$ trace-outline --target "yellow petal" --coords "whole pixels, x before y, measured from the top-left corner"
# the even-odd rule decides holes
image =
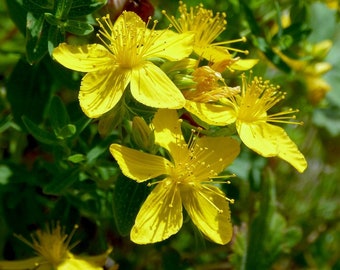
[[[204,235],[216,243],[221,244],[227,244],[231,239],[233,230],[232,229],[232,225],[230,219],[230,211],[228,202],[224,196],[223,192],[216,187],[211,185],[202,185],[195,188],[182,190],[181,195],[183,202],[185,208],[193,222]]]
[[[257,64],[259,60],[257,59],[241,59],[232,64],[230,68],[236,70],[248,70],[250,69]]]
[[[193,49],[194,34],[189,32],[189,33],[178,34],[170,30],[160,30],[158,31],[153,31],[153,33],[149,30],[149,34],[158,35],[158,37],[155,41],[150,47],[146,54],[146,57],[158,57],[167,59],[173,61],[177,61],[182,59],[190,55]]]
[[[64,66],[70,69],[82,72],[90,72],[99,70],[114,65],[114,59],[112,54],[103,46],[99,44],[93,44],[89,45],[77,46],[69,45],[65,43],[61,43],[58,47],[53,50],[53,55],[54,59]]]
[[[205,103],[200,103],[188,100],[186,100],[185,109],[191,113],[196,116],[201,120],[205,122],[210,125],[223,126],[230,124],[236,121],[235,111],[230,108],[230,107],[218,105],[217,104]]]
[[[79,257],[71,256],[67,259],[61,264],[56,267],[56,270],[80,270],[78,269],[87,270],[102,270],[105,263],[105,260],[104,263],[101,265],[97,265],[93,263],[89,262],[84,258],[83,259]]]
[[[130,74],[128,70],[117,68],[107,68],[96,72],[92,72],[88,73],[83,77],[79,95],[80,106],[86,115],[91,118],[96,118],[102,115],[112,109],[119,101],[123,94],[124,90],[129,82]]]
[[[265,157],[270,157],[277,156],[291,164],[293,166],[301,173],[307,168],[307,163],[302,153],[298,149],[296,145],[289,137],[284,130],[280,127],[269,124],[264,122],[260,123],[249,124],[247,123],[237,122],[236,127],[241,139],[247,147],[251,149],[261,155]]]
[[[120,29],[125,28],[128,30],[127,24],[129,26],[133,25],[133,27],[137,28],[143,28],[144,31],[145,26],[146,26],[144,21],[134,12],[128,11],[123,11],[122,13],[117,19],[114,24],[113,28],[113,32],[117,31],[121,32],[122,30]]]
[[[155,115],[152,122],[154,126],[155,138],[155,143],[160,146],[168,150],[174,160],[180,160],[181,156],[187,152],[184,151],[188,151],[186,147],[183,150],[183,145],[186,145],[181,129],[181,123],[178,118],[177,110],[159,109]]]
[[[185,103],[185,100],[181,92],[175,85],[159,67],[150,62],[145,62],[138,68],[134,68],[132,71],[131,82],[130,89],[131,87],[131,92],[134,98],[141,103],[151,107],[160,108],[165,108],[178,109],[183,107]]]
[[[197,147],[201,149],[199,153],[199,157],[197,157],[197,163],[196,170],[194,174],[198,179],[202,179],[202,181],[207,181],[209,176],[211,176],[211,171],[214,171],[217,175],[221,172],[229,165],[230,165],[240,152],[240,147],[239,142],[234,139],[230,137],[201,137],[196,140]],[[209,165],[209,169],[207,169],[207,165]]]
[[[197,55],[206,59],[212,62],[218,62],[222,60],[220,59],[232,59],[232,55],[229,52],[225,47],[221,46],[207,45],[209,46],[203,47],[202,46],[198,47],[199,46],[194,47],[194,50]]]
[[[116,144],[111,144],[110,151],[113,156],[117,161],[124,175],[139,182],[154,178],[159,176],[169,174],[169,170],[171,169],[171,163],[166,159],[162,157],[146,153],[120,145]]]
[[[172,235],[178,232],[181,227],[183,222],[182,211],[182,205],[181,198],[176,186],[171,183],[171,180],[166,179],[158,184],[153,191],[152,191],[143,204],[137,216],[130,235],[132,241],[138,244],[147,244],[162,241],[168,238]]]
[[[104,266],[109,255],[112,251],[113,250],[112,247],[111,247],[106,250],[106,251],[101,254],[96,255],[92,256],[79,256],[73,255],[75,259],[85,261],[92,265],[97,266]],[[102,268],[103,267],[99,268],[102,269]]]

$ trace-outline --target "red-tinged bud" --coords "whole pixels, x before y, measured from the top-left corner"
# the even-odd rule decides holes
[[[141,17],[143,21],[147,22],[149,17],[154,15],[154,8],[152,4],[147,0],[127,0],[123,9],[124,10],[135,12],[137,14]]]
[[[104,14],[109,14],[113,21],[116,20],[119,15],[125,10],[134,12],[141,17],[143,21],[147,22],[149,17],[154,15],[154,8],[152,4],[151,4],[149,0],[108,0],[107,4],[103,10]]]

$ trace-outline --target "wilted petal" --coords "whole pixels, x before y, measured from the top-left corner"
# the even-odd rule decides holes
[[[138,244],[146,244],[158,242],[164,240],[177,233],[181,227],[183,222],[182,211],[182,203],[181,198],[176,186],[172,184],[170,180],[165,179],[159,184],[154,189],[143,204],[137,216],[130,235],[132,241]]]
[[[61,43],[58,47],[53,50],[53,55],[54,59],[64,66],[70,69],[82,72],[90,72],[97,71],[104,68],[114,65],[114,61],[113,56],[105,47],[99,44],[94,44],[79,46],[69,45],[65,43]]]
[[[142,182],[159,176],[168,174],[171,167],[171,163],[166,159],[162,157],[146,153],[120,145],[116,144],[112,144],[110,147],[110,151],[113,156],[117,161],[124,175],[139,182]]]
[[[134,98],[141,103],[151,107],[160,108],[165,108],[178,109],[183,107],[185,103],[185,100],[181,92],[175,85],[160,68],[150,62],[144,62],[139,68],[135,67],[132,71],[131,82],[131,92]]]
[[[184,206],[193,222],[205,236],[216,243],[221,244],[227,244],[231,239],[233,230],[230,218],[229,204],[222,191],[216,187],[211,185],[202,185],[195,188],[185,189],[181,194]]]
[[[96,72],[92,72],[88,73],[83,77],[79,95],[80,106],[86,115],[91,118],[95,118],[100,116],[112,109],[118,102],[122,96],[125,89],[129,81],[130,73],[128,70],[121,69],[116,67],[110,67]]]

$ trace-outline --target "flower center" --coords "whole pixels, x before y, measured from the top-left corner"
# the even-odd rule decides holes
[[[71,248],[69,245],[71,239],[75,231],[79,227],[76,225],[74,229],[69,236],[64,233],[64,229],[61,228],[58,222],[55,228],[49,227],[46,228],[46,231],[39,230],[34,234],[31,235],[32,243],[27,240],[21,235],[16,235],[16,237],[34,249],[38,253],[45,258],[47,262],[54,266],[58,266],[67,258],[68,252]]]
[[[233,40],[223,41],[215,43],[211,43],[226,29],[227,22],[226,19],[226,15],[223,11],[222,13],[218,12],[214,15],[212,10],[205,9],[202,4],[198,5],[195,7],[190,7],[189,12],[186,5],[180,0],[179,5],[180,16],[177,20],[174,16],[168,16],[165,10],[161,11],[167,18],[179,33],[182,33],[190,31],[195,33],[194,47],[200,51],[206,49],[209,45],[216,46],[220,46],[242,41],[243,42],[247,41],[244,37],[239,39]],[[248,54],[248,51],[241,50],[230,47],[224,47],[228,50]]]
[[[275,122],[297,124],[301,124],[300,122],[292,121],[294,122],[288,120],[295,119],[295,115],[291,115],[296,112],[298,111],[292,109],[269,115],[266,112],[270,109],[280,101],[285,98],[286,93],[279,91],[279,86],[272,85],[268,80],[264,81],[259,77],[254,77],[251,83],[248,83],[245,76],[243,74],[242,81],[242,87],[241,96],[235,97],[230,97],[236,112],[238,120],[249,123],[254,122]]]
[[[204,9],[202,4],[195,7],[196,8],[190,7],[189,12],[186,5],[180,0],[179,5],[180,16],[177,20],[174,16],[168,16],[164,10],[162,12],[168,19],[173,25],[177,31],[181,33],[191,31],[195,32],[195,46],[205,46],[211,43],[224,30],[227,23],[225,19],[226,15],[225,13],[218,13],[214,16],[211,10]]]
[[[125,12],[122,13],[123,18],[117,21],[115,25],[112,24],[109,15],[104,16],[101,20],[97,20],[100,26],[100,30],[97,36],[114,56],[118,65],[122,68],[127,68],[129,69],[137,66],[147,58],[150,54],[155,53],[152,49],[152,47],[160,36],[160,32],[154,31],[158,21],[154,21],[152,29],[147,28],[151,19],[151,17],[146,25],[137,15],[132,12]]]

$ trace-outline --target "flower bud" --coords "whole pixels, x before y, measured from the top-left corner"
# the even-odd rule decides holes
[[[333,44],[331,40],[324,40],[314,45],[312,49],[312,54],[316,59],[320,59],[321,60],[325,58],[332,47]]]
[[[154,145],[155,139],[153,130],[149,127],[143,118],[138,116],[135,116],[132,121],[132,139],[135,144],[140,148],[148,152],[153,153],[155,148],[155,143]]]
[[[330,91],[331,87],[322,77],[308,76],[306,78],[306,85],[308,93],[308,98],[313,105],[315,105],[319,103],[325,96],[328,91]]]

